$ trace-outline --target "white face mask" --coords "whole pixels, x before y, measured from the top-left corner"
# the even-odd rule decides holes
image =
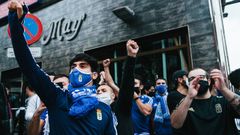
[[[98,99],[100,101],[108,105],[109,105],[113,102],[112,101],[111,97],[109,93],[105,92],[105,93],[100,94],[96,96]]]
[[[189,87],[190,84],[188,79],[187,77],[185,81],[187,86]]]

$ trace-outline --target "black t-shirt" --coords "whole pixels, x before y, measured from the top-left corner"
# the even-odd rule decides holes
[[[175,109],[184,98],[186,96],[177,91],[171,91],[168,96],[167,98],[167,102],[170,113],[171,115],[173,111],[174,109],[175,111]],[[184,130],[183,128],[179,129],[175,129],[173,128],[172,130],[174,135],[186,135],[184,134]]]
[[[214,96],[211,97],[207,99],[194,99],[188,111],[188,113],[186,119],[182,128],[173,130],[174,135],[237,135],[237,129],[234,122],[234,118],[239,117],[239,116],[233,109],[228,102],[224,97]],[[185,97],[179,93],[177,95],[176,91],[172,96],[171,92],[168,97],[168,103],[170,111],[171,113],[175,108],[172,106],[178,106],[178,103],[184,98],[179,98],[181,97]]]
[[[171,114],[174,109],[175,111],[175,109],[178,105],[181,100],[186,96],[177,91],[171,91],[168,96],[167,99],[168,107]]]

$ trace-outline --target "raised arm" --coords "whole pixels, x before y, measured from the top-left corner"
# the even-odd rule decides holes
[[[125,114],[126,115],[131,116],[132,98],[133,98],[134,90],[134,75],[135,61],[137,53],[139,49],[139,47],[135,41],[131,40],[129,40],[126,45],[128,58],[125,64],[124,72],[123,73],[122,82],[119,93],[118,101],[120,112]]]
[[[171,117],[171,123],[172,127],[176,128],[177,129],[182,127],[186,119],[189,107],[190,107],[192,102],[195,96],[196,98],[198,91],[198,90],[200,86],[198,83],[199,77],[196,77],[195,79],[190,82],[190,87],[189,85],[188,93],[185,98],[181,101],[180,102],[178,107],[172,112]]]
[[[103,61],[103,65],[105,74],[105,80],[108,85],[113,89],[114,93],[116,96],[117,97],[118,97],[119,89],[119,88],[115,83],[112,78],[111,74],[110,73],[109,66],[111,62],[110,63],[110,59],[106,59]]]
[[[42,120],[40,119],[40,115],[43,113],[46,108],[44,104],[42,102],[35,112],[31,120],[27,129],[27,131],[28,135],[39,135],[44,124]]]
[[[24,17],[24,13],[28,12],[26,10],[27,8],[23,6],[19,2],[15,0],[10,0],[8,6],[9,10],[8,21],[10,28],[11,35],[11,39],[16,59],[23,73],[26,77],[29,82],[41,99],[46,105],[47,106],[55,102],[55,98],[56,92],[55,93],[56,87],[51,82],[49,78],[40,68],[36,63],[34,59],[31,54],[26,42],[23,34],[24,30],[21,23],[22,17]],[[24,8],[25,10],[22,9]]]
[[[150,100],[146,103],[143,103],[138,96],[136,92],[134,92],[134,97],[133,97],[139,109],[143,115],[147,116],[151,114],[152,110],[152,106],[153,100],[152,99],[148,99]]]
[[[210,75],[213,80],[214,78],[214,85],[221,93],[229,102],[230,104],[239,115],[240,115],[240,96],[233,92],[229,89],[227,88],[223,75],[221,71],[217,69],[215,69],[211,71]]]

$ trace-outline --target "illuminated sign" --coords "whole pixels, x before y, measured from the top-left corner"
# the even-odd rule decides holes
[[[8,14],[8,2],[6,2],[1,4],[0,5],[0,19],[1,19],[7,16]],[[37,0],[20,0],[23,1],[26,5],[30,5],[35,3],[39,1]]]

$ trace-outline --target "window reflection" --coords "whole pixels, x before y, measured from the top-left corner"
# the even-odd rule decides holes
[[[146,80],[150,80],[154,81],[156,77],[164,77],[168,82],[170,86],[173,72],[180,69],[187,70],[191,68],[188,38],[187,28],[185,27],[180,29],[166,32],[144,37],[135,39],[140,47],[136,63],[136,67],[135,72],[140,75]],[[99,60],[99,64],[103,60],[107,58],[111,58],[112,63],[110,66],[111,73],[116,83],[119,84],[121,83],[121,80],[123,68],[123,62],[127,57],[125,45],[126,42],[124,42],[92,50],[85,52],[93,56]],[[103,70],[103,68],[100,69]]]

